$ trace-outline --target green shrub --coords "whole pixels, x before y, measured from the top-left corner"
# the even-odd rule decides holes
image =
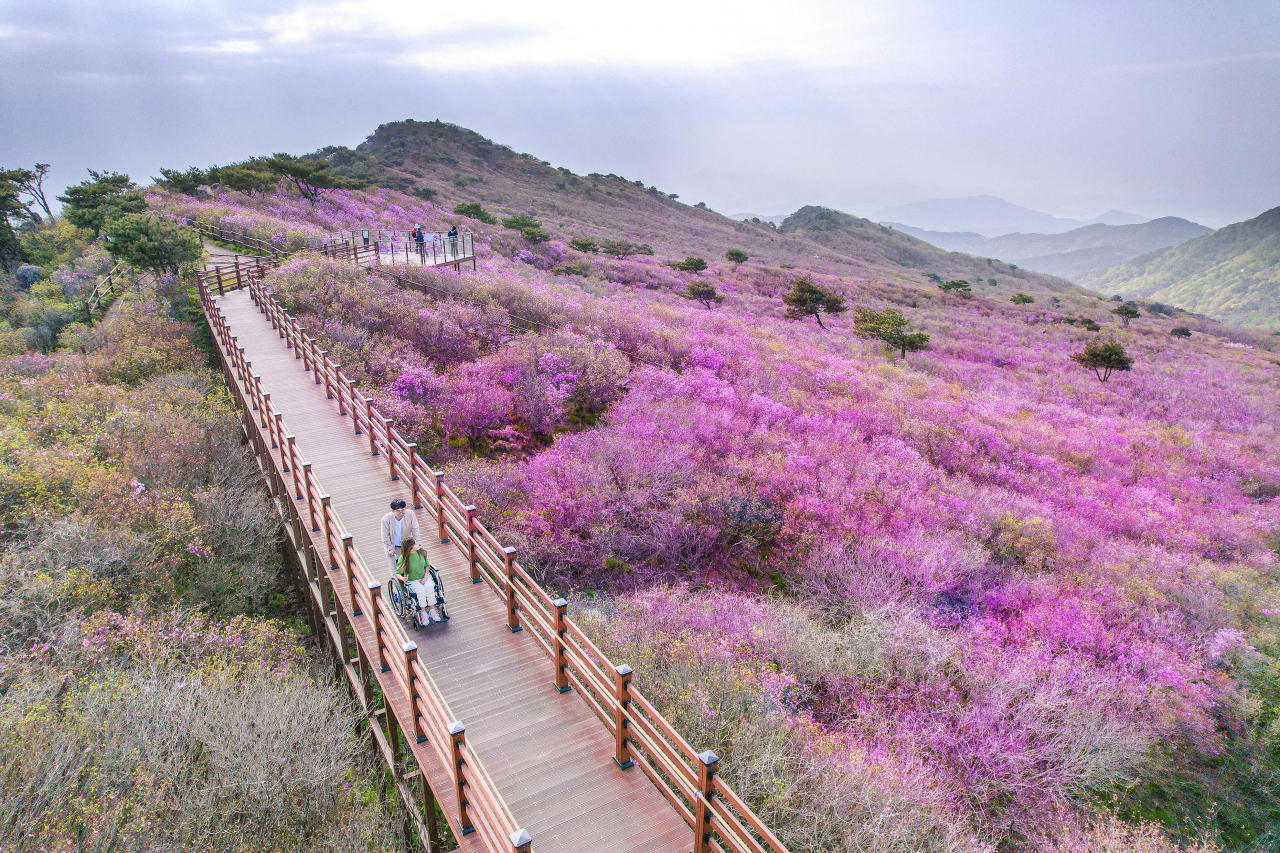
[[[731,248],[725,252],[725,259],[732,263],[737,264],[745,263],[749,259],[749,255],[743,250]]]
[[[66,195],[58,196],[58,200],[64,203],[64,216],[72,225],[92,231],[96,240],[108,221],[129,213],[139,213],[147,209],[147,204],[128,175],[88,170],[91,178],[66,190]]]
[[[1106,383],[1114,371],[1130,371],[1132,366],[1132,358],[1128,356],[1122,345],[1115,341],[1094,340],[1088,343],[1083,352],[1073,355],[1072,359],[1086,369],[1094,372],[1099,382]]]
[[[1026,294],[1019,292],[1014,295],[1010,300],[1012,304],[1019,305],[1032,304],[1036,301],[1034,298]]]
[[[489,224],[496,224],[496,219],[478,203],[471,202],[457,204],[453,211],[456,214],[480,221]]]
[[[708,282],[700,281],[689,282],[681,296],[699,302],[709,309],[715,304],[723,302],[724,296],[719,294],[714,286]]]
[[[789,319],[802,319],[809,316],[813,316],[820,326],[825,328],[820,314],[838,314],[847,310],[842,296],[827,290],[816,284],[809,275],[805,275],[793,281],[791,290],[781,297],[787,308],[785,316]]]
[[[901,358],[905,358],[906,354],[924,349],[929,341],[929,335],[922,332],[913,332],[909,330],[909,321],[899,312],[893,309],[887,309],[879,312],[865,308],[859,308],[855,313],[855,332],[862,337],[882,340],[889,347],[899,352]]]
[[[708,266],[707,261],[701,258],[691,256],[681,261],[676,261],[668,262],[667,266],[680,271],[699,273],[705,270]]]
[[[1192,332],[1189,327],[1174,327],[1170,332],[1170,336],[1181,337],[1186,337],[1188,338],[1192,336]]]
[[[574,237],[570,242],[571,248],[584,253],[593,254],[599,250],[599,246],[591,239],[583,237]]]
[[[636,255],[654,255],[654,250],[647,244],[637,244],[622,240],[605,240],[600,242],[600,250],[604,253],[617,258],[623,258]]]

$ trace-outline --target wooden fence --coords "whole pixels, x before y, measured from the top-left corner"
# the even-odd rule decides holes
[[[716,754],[696,751],[632,683],[632,668],[612,662],[567,614],[568,601],[550,594],[534,581],[515,558],[515,549],[503,545],[476,516],[476,507],[466,503],[446,484],[444,474],[431,469],[367,396],[361,393],[296,320],[267,292],[256,270],[241,274],[255,303],[335,404],[338,413],[351,416],[354,433],[366,436],[370,454],[384,458],[389,478],[407,481],[415,509],[425,509],[436,523],[439,540],[452,543],[466,556],[473,581],[483,582],[506,603],[508,628],[528,631],[554,664],[557,690],[575,689],[615,739],[615,761],[623,770],[635,766],[647,775],[694,831],[694,853],[786,853],[786,848],[739,796],[720,779]],[[300,458],[282,424],[274,426],[272,436],[293,475],[299,501],[305,501],[314,529],[322,529],[334,563],[346,572],[353,590],[371,589],[375,582],[356,555],[309,467]],[[353,595],[350,604],[353,613],[372,612],[379,623],[379,635],[394,641],[380,644],[377,654],[405,685],[431,685],[429,674],[413,658],[397,659],[398,644],[409,642],[379,595],[372,591]],[[430,721],[433,747],[444,750],[447,712],[435,692],[417,688],[414,702],[422,720]],[[265,422],[280,418],[269,406],[248,367],[239,367]],[[501,798],[488,788],[479,799],[485,820],[498,826]],[[458,778],[474,786],[487,778],[465,766]],[[201,290],[212,323],[222,316],[205,289]],[[229,336],[229,330],[220,324],[218,335]],[[428,728],[415,718],[414,727]]]
[[[118,261],[95,286],[85,301],[86,323],[91,322],[94,311],[100,308],[108,298],[115,295],[119,283],[130,270],[127,264],[123,261]]]

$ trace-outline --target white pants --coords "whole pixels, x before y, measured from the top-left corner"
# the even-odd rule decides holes
[[[435,607],[437,593],[434,582],[431,576],[427,574],[421,580],[409,582],[407,586],[410,593],[414,595],[418,602],[420,610],[419,620],[421,621],[422,615],[429,613],[433,619],[439,619],[438,612]]]

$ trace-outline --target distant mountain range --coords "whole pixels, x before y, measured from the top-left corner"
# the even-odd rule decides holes
[[[1077,281],[1084,286],[1106,294],[1117,293],[1129,298],[1144,298],[1164,302],[1222,320],[1243,325],[1280,329],[1280,206],[1253,219],[1231,225],[1182,244],[1140,256],[1120,265],[1081,277]]]
[[[1086,274],[1120,264],[1145,253],[1177,245],[1210,233],[1213,229],[1176,217],[1165,217],[1140,224],[1123,225],[1091,224],[1058,234],[1018,233],[989,238],[975,232],[945,232],[929,231],[897,223],[887,223],[895,228],[944,249],[995,258],[1040,272],[1074,280]]]
[[[1092,224],[1115,225],[1130,225],[1145,223],[1148,218],[1114,209],[1087,221],[1060,217],[1014,204],[989,195],[954,199],[940,199],[883,208],[874,214],[873,219],[881,222],[904,223],[914,228],[942,232],[974,232],[985,237],[996,237],[1012,233],[1058,234]]]

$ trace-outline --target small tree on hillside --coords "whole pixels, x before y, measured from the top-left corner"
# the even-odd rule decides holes
[[[696,257],[690,256],[682,261],[675,261],[667,262],[667,266],[680,271],[699,273],[705,270],[708,265],[706,260]]]
[[[453,211],[456,214],[468,217],[489,224],[496,224],[496,220],[494,216],[485,210],[479,203],[471,202],[458,204]]]
[[[300,195],[313,205],[326,192],[333,189],[359,189],[362,185],[359,181],[331,174],[329,163],[322,160],[315,160],[298,157],[283,153],[277,153],[262,161],[266,169],[292,185]]]
[[[184,172],[172,169],[160,169],[162,177],[152,179],[167,190],[191,196],[195,196],[200,186],[209,183],[209,177],[206,172],[196,167],[190,167]]]
[[[107,222],[122,215],[142,212],[148,208],[144,198],[135,192],[137,188],[127,175],[89,170],[90,179],[68,188],[65,195],[56,198],[64,204],[64,213],[66,220],[77,227],[91,230],[97,239]]]
[[[220,183],[234,191],[241,192],[251,196],[256,195],[264,196],[276,187],[279,176],[260,164],[253,161],[244,163],[212,169],[208,176],[210,181]]]
[[[945,292],[953,292],[959,295],[968,298],[971,294],[970,283],[966,280],[949,280],[940,284],[939,288]]]
[[[600,243],[601,252],[620,259],[637,255],[654,255],[654,250],[647,244],[638,244],[620,240],[605,240]]]
[[[105,231],[108,240],[107,249],[112,255],[138,269],[150,270],[158,275],[169,273],[179,275],[183,267],[194,265],[201,260],[203,250],[199,237],[189,229],[168,220],[143,214],[128,214],[108,222]]]
[[[1093,371],[1101,383],[1106,383],[1113,371],[1129,371],[1132,366],[1132,358],[1128,356],[1122,345],[1115,341],[1094,340],[1088,343],[1083,351],[1070,357],[1085,369]]]
[[[534,243],[545,242],[550,239],[550,234],[541,227],[542,223],[531,215],[522,213],[503,219],[502,224],[507,228],[518,230],[524,238]]]
[[[825,328],[821,318],[821,313],[832,314],[844,313],[847,309],[843,297],[819,286],[807,274],[793,281],[791,292],[782,295],[782,300],[787,306],[785,317],[800,320],[810,316],[814,317],[820,327]]]
[[[1170,332],[1171,336],[1188,338],[1192,336],[1192,330],[1187,327],[1174,327]]]
[[[48,163],[36,163],[32,170],[17,170],[16,182],[21,191],[31,197],[34,203],[39,205],[44,211],[45,217],[52,221],[53,215],[43,187],[43,181],[51,167]]]
[[[695,281],[689,283],[682,295],[686,298],[700,302],[708,309],[712,308],[714,304],[718,304],[724,301],[724,296],[719,294],[714,285],[703,281]]]
[[[737,264],[745,263],[749,259],[749,255],[743,250],[731,248],[726,251],[725,256],[726,260],[732,263]]]
[[[599,250],[599,246],[592,239],[581,237],[576,237],[571,239],[570,244],[571,248],[584,253],[594,254]]]
[[[22,202],[20,196],[20,180],[26,170],[0,170],[0,265],[6,272],[17,268],[22,262],[23,255],[17,234],[17,230],[23,222],[32,219],[32,213],[27,205]]]
[[[1111,313],[1121,318],[1125,327],[1129,326],[1131,320],[1136,319],[1140,316],[1140,311],[1134,303],[1130,302],[1125,302],[1112,310]]]
[[[929,335],[922,332],[912,332],[909,328],[910,321],[894,308],[878,312],[867,308],[859,308],[855,313],[855,332],[861,337],[881,340],[889,347],[899,352],[901,358],[905,358],[906,354],[924,349],[930,340]]]
[[[943,280],[941,279],[940,275],[936,273],[931,272],[925,274],[924,277],[926,280],[931,281],[935,283],[941,284]]]
[[[1032,296],[1018,292],[1010,300],[1012,304],[1019,305],[1032,304],[1036,301]]]

